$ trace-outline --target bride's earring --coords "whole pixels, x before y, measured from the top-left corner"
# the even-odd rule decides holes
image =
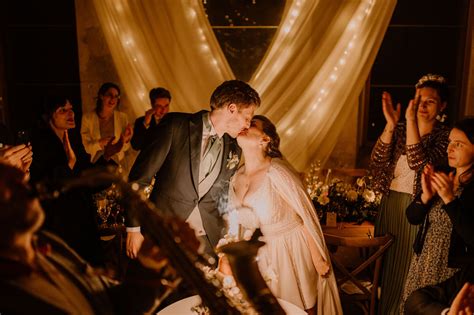
[[[445,113],[441,112],[436,116],[436,118],[437,120],[442,123],[445,122],[446,118],[447,120],[447,115]]]

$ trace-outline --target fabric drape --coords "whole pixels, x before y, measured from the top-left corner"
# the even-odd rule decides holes
[[[396,4],[396,0],[287,0],[282,20],[271,45],[249,83],[261,94],[262,105],[258,112],[269,117],[277,126],[282,138],[281,148],[287,159],[299,170],[303,170],[314,160],[325,161],[330,155],[354,107],[358,105],[358,98],[368,75]],[[207,18],[201,0],[93,0],[95,8],[115,65],[124,89],[135,114],[139,117],[147,108],[148,90],[159,85],[171,89],[173,96],[173,111],[194,112],[208,107],[210,94],[222,81],[235,78],[218,43]]]

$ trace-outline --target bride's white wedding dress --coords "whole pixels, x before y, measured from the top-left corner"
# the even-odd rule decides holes
[[[258,256],[260,270],[264,278],[275,275],[266,281],[275,296],[290,302],[304,309],[309,309],[317,303],[318,314],[333,315],[342,313],[337,287],[332,268],[327,278],[318,275],[313,263],[307,239],[311,237],[325,260],[330,261],[320,225],[311,201],[304,188],[297,174],[286,161],[274,158],[264,180],[259,188],[254,192],[245,196],[241,204],[235,194],[234,179],[231,180],[229,196],[229,207],[237,209],[239,219],[245,228],[250,220],[254,226],[257,219],[267,245],[260,249]]]

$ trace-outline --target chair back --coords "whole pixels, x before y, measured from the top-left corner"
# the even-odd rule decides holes
[[[381,271],[383,255],[391,245],[395,237],[389,234],[383,236],[368,238],[370,237],[353,237],[325,234],[326,243],[330,251],[330,257],[335,271],[338,287],[343,304],[352,302],[359,306],[363,309],[365,314],[375,315],[379,278]],[[362,262],[354,267],[350,267],[343,264],[341,259],[337,256],[336,252],[339,247],[345,247],[358,249],[362,257]],[[342,287],[348,284],[356,287],[358,292],[349,294],[344,291]],[[366,279],[370,281],[371,285],[363,284]],[[362,277],[367,274],[371,276]]]

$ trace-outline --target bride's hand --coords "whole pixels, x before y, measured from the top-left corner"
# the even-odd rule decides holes
[[[329,263],[322,259],[321,259],[317,261],[315,266],[317,271],[320,276],[325,277],[329,275],[330,267]]]

